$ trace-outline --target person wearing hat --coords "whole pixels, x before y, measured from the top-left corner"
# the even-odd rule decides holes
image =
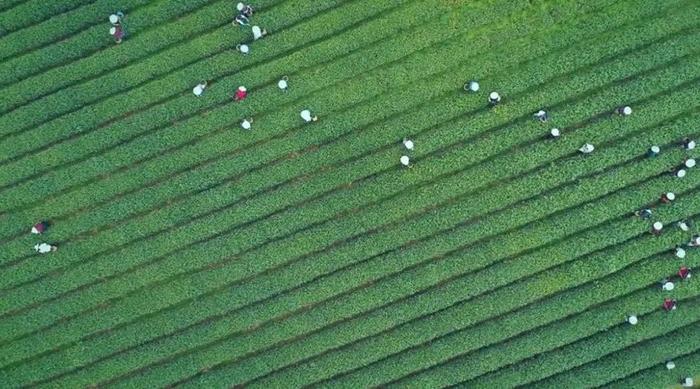
[[[694,381],[692,377],[688,376],[681,379],[681,383],[682,387],[686,388],[690,388],[694,387]]]
[[[109,20],[112,25],[115,26],[121,23],[124,16],[123,12],[119,11],[114,14],[112,14],[109,16]]]
[[[287,76],[283,76],[278,82],[278,88],[285,92],[289,91],[288,90],[288,78]]]
[[[254,10],[252,6],[239,2],[236,7],[239,13],[247,18],[250,18],[253,14]]]
[[[687,150],[692,150],[694,149],[696,145],[695,141],[692,140],[686,137],[686,138],[683,139],[681,143],[682,147]]]
[[[41,234],[46,231],[48,227],[48,223],[44,221],[41,221],[37,223],[32,227],[31,232],[33,234]]]
[[[301,119],[302,118],[306,123],[313,122],[314,122],[318,120],[318,117],[314,115],[313,117],[310,111],[311,110],[305,109],[300,112]]]
[[[248,119],[243,119],[243,121],[241,123],[241,127],[246,130],[250,130],[252,128],[253,118],[246,118]]]
[[[652,215],[652,210],[648,208],[646,208],[636,211],[635,210],[635,215],[643,219],[647,219],[651,217]]]
[[[629,106],[624,106],[616,109],[616,111],[619,115],[624,116],[630,116],[632,113],[632,108]]]
[[[591,144],[587,143],[578,149],[581,153],[585,154],[589,154],[593,152],[595,149],[595,147]]]
[[[678,273],[677,273],[679,277],[683,280],[685,280],[692,277],[691,269],[685,266],[681,266],[679,269]]]
[[[115,43],[120,44],[122,41],[125,35],[123,28],[121,24],[114,25],[116,26],[111,27],[109,31],[112,36],[114,37]]]
[[[259,26],[255,25],[253,26],[252,27],[252,31],[254,40],[257,40],[267,35],[267,30],[265,29],[261,29]]]
[[[665,298],[662,305],[663,309],[668,312],[677,309],[677,300],[668,298]]]
[[[239,86],[233,98],[236,101],[240,101],[244,100],[247,96],[247,89],[243,86]]]
[[[403,166],[408,167],[410,167],[410,159],[408,156],[404,155],[400,157],[400,162]]]
[[[465,83],[463,88],[465,91],[475,93],[479,91],[480,87],[479,83],[476,81],[472,80],[467,83]]]
[[[242,14],[238,14],[234,19],[233,22],[234,25],[244,26],[248,26],[250,23],[248,17]]]
[[[560,130],[557,128],[552,128],[550,131],[550,132],[549,136],[554,139],[559,138],[561,135]]]
[[[660,235],[662,231],[663,227],[663,225],[662,223],[657,221],[652,224],[652,230],[651,232],[655,235]]]
[[[246,44],[240,44],[236,45],[235,49],[245,55],[249,54],[249,46]]]
[[[679,168],[673,170],[673,175],[678,178],[682,178],[686,176],[687,172],[685,169]]]
[[[414,143],[410,139],[404,138],[402,142],[402,143],[406,149],[412,151],[414,148]]]
[[[57,250],[57,246],[48,244],[46,243],[39,243],[41,244],[36,244],[34,247],[35,251],[41,254],[52,252]]]
[[[193,88],[193,94],[198,97],[202,95],[207,85],[207,83],[206,81],[202,81]]]
[[[635,325],[638,323],[638,319],[636,315],[630,315],[626,317],[626,320],[629,324],[634,326]]]
[[[655,157],[659,155],[660,151],[660,147],[656,145],[652,145],[647,152],[647,156],[650,157]]]
[[[675,194],[672,192],[668,192],[661,195],[660,200],[662,203],[666,204],[670,203],[675,200]]]
[[[543,110],[540,110],[533,115],[535,119],[540,121],[542,122],[546,122],[549,118],[547,112]]]
[[[498,92],[494,92],[496,91],[489,93],[489,97],[488,100],[491,105],[494,106],[500,103],[501,101],[501,97]]]
[[[663,291],[671,291],[673,290],[675,286],[673,282],[672,282],[667,279],[665,279],[661,281],[661,287]]]
[[[679,246],[676,246],[674,250],[674,255],[679,258],[683,259],[686,255],[686,250]]]

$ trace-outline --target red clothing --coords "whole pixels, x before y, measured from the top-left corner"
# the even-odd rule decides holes
[[[38,232],[39,233],[43,233],[46,229],[46,223],[42,222],[39,222],[33,226]]]
[[[234,99],[235,101],[239,101],[244,100],[247,96],[247,91],[237,90],[235,94]]]
[[[690,275],[690,269],[684,266],[679,269],[678,274],[681,279],[687,279]]]
[[[116,25],[115,28],[115,32],[114,37],[115,41],[120,41],[124,37],[124,33],[122,28],[121,25]]]
[[[663,310],[669,311],[675,309],[676,305],[676,301],[668,298],[665,298],[662,307],[665,309]]]

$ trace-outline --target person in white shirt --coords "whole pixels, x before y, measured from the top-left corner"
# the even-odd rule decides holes
[[[250,130],[252,127],[253,119],[251,118],[247,118],[249,119],[244,119],[241,123],[241,127],[246,130]]]
[[[207,83],[206,81],[202,81],[202,82],[196,85],[193,89],[193,94],[198,97],[202,95],[207,85]]]
[[[686,250],[681,247],[678,246],[675,248],[674,255],[677,257],[681,259],[685,258],[686,254]]]
[[[267,35],[267,30],[265,29],[261,29],[259,26],[255,25],[253,26],[252,27],[252,31],[254,40],[257,40]]]
[[[288,88],[288,78],[287,76],[283,76],[278,82],[278,88],[285,92],[287,92]]]
[[[622,106],[624,107],[619,107],[616,111],[619,115],[624,116],[630,116],[632,113],[632,108],[629,106]]]
[[[48,244],[46,243],[39,243],[41,244],[36,244],[34,247],[35,251],[41,254],[52,252],[57,250],[57,246]]]
[[[696,145],[695,141],[692,140],[688,138],[684,138],[682,142],[682,147],[687,150],[692,150],[694,149]]]
[[[500,94],[494,91],[495,92],[491,92],[488,99],[490,104],[495,106],[496,105],[500,103],[501,99],[501,98]]]
[[[301,119],[302,118],[306,123],[313,122],[314,122],[318,120],[318,117],[316,116],[312,116],[312,115],[310,111],[311,110],[305,109],[300,112]]]
[[[540,110],[533,115],[535,119],[540,121],[542,122],[546,122],[549,118],[549,117],[546,111],[542,110]]]
[[[586,143],[580,148],[579,149],[580,152],[584,154],[589,154],[593,152],[595,148],[594,147],[592,144]]]

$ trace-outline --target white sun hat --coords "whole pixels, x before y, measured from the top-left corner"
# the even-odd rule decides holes
[[[685,258],[686,254],[686,251],[682,248],[678,247],[675,252],[675,256],[682,259]]]
[[[288,85],[287,81],[284,79],[282,79],[278,81],[278,87],[281,89],[287,89]]]
[[[404,145],[406,149],[411,150],[415,149],[414,148],[414,144],[413,141],[409,140],[410,139],[405,139],[403,142]]]
[[[631,315],[627,317],[627,322],[632,325],[636,325],[638,323],[638,319],[636,315]]]
[[[684,177],[686,174],[686,170],[684,169],[680,169],[676,172],[676,176],[680,178]]]
[[[409,166],[410,160],[408,156],[404,155],[405,156],[400,157],[400,163],[404,166]]]
[[[555,137],[559,137],[561,134],[560,135],[560,130],[557,128],[552,128],[550,131],[551,136]]]
[[[696,163],[695,159],[691,158],[688,158],[684,163],[684,164],[687,168],[691,168],[695,167]]]
[[[622,113],[627,116],[632,114],[632,108],[630,106],[626,106],[622,108]]]
[[[109,30],[110,35],[115,35],[116,33],[116,27],[111,27]]]
[[[663,229],[663,225],[662,223],[657,221],[653,223],[652,228],[657,231],[659,231]]]
[[[239,86],[238,89],[240,91],[245,92],[248,90],[243,86]]]
[[[110,23],[115,24],[118,22],[119,22],[119,16],[115,14],[111,14],[109,17],[109,19]]]
[[[469,81],[467,84],[465,89],[472,92],[478,92],[480,88],[480,86],[478,82],[476,81]]]
[[[670,291],[674,289],[675,286],[673,282],[667,281],[662,285],[662,289],[666,291]]]
[[[668,192],[667,194],[666,192],[666,197],[670,200],[672,201],[675,200],[675,194],[672,192]]]
[[[244,8],[244,4],[242,2],[238,2],[236,7],[238,11],[242,11]]]
[[[312,118],[310,110],[306,109],[305,109],[300,112],[300,114],[301,118],[306,122],[311,122],[312,120]]]
[[[241,127],[244,129],[248,130],[251,129],[252,124],[249,120],[245,119],[241,122]]]
[[[501,97],[500,96],[497,91],[496,93],[495,91],[490,93],[489,98],[492,100],[497,100]]]

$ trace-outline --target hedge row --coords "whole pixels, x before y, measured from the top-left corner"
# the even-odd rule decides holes
[[[314,44],[303,51],[282,55],[298,46],[299,42],[309,43],[309,39],[321,39],[330,33],[311,20],[284,34],[273,35],[255,44],[268,44],[270,55],[264,56],[265,46],[256,47],[265,59],[281,57],[253,68],[239,72],[235,76],[217,80],[217,84],[231,85],[225,88],[210,88],[205,98],[193,102],[190,87],[205,75],[214,75],[229,72],[249,60],[234,52],[217,57],[220,66],[212,66],[214,60],[202,62],[202,70],[185,77],[180,73],[176,80],[170,77],[162,80],[169,87],[157,87],[147,88],[148,93],[154,98],[140,99],[141,94],[132,94],[132,99],[121,103],[131,105],[133,110],[147,102],[161,99],[165,90],[169,96],[175,84],[181,97],[157,108],[132,116],[144,119],[140,121],[129,121],[133,127],[117,126],[120,130],[119,136],[106,138],[100,133],[91,133],[61,148],[80,147],[68,161],[74,161],[77,157],[94,156],[71,168],[86,168],[85,175],[65,181],[67,169],[38,181],[43,184],[31,186],[45,194],[46,190],[57,190],[66,187],[67,182],[75,184],[78,178],[94,179],[96,175],[96,164],[100,174],[109,173],[120,167],[129,167],[134,161],[156,156],[166,150],[196,140],[215,128],[221,128],[223,124],[238,126],[242,107],[252,107],[248,114],[256,108],[269,107],[262,93],[254,92],[259,98],[250,98],[244,104],[233,107],[225,103],[230,102],[230,93],[238,84],[245,84],[251,89],[273,80],[285,74],[310,67],[329,58],[336,58],[381,39],[382,31],[398,32],[407,25],[420,22],[416,17],[407,17],[406,13],[401,12],[387,22],[380,20],[323,42]],[[323,16],[339,21],[330,20],[339,30],[363,18],[370,12],[386,7],[389,3],[377,3],[374,7],[360,11],[352,9],[364,5],[353,3]],[[25,170],[28,163],[38,168],[45,166],[46,161],[40,162],[46,152],[12,166],[18,174],[14,176],[7,176],[5,183],[11,182],[18,177],[31,174],[32,170]],[[280,97],[276,86],[267,89],[272,101],[282,103],[298,99],[299,93],[293,93]],[[105,167],[99,162],[108,157],[114,162]],[[217,106],[215,110],[207,112],[207,117],[195,115]],[[356,13],[356,18],[346,18],[345,11]],[[153,147],[149,150],[138,146],[140,142]],[[139,155],[128,151],[134,146],[138,147]],[[150,134],[146,131],[154,128],[162,130]],[[170,127],[173,121],[180,121],[179,126]],[[295,78],[295,92],[299,82]],[[280,41],[274,48],[275,38]],[[55,162],[46,168],[57,166]],[[161,143],[153,142],[158,137]],[[327,75],[321,80],[329,80]],[[299,112],[294,112],[295,120]],[[67,162],[60,158],[59,163]],[[325,86],[333,85],[327,81]],[[202,132],[203,127],[209,130]]]
[[[107,26],[103,31],[108,31],[108,25],[107,17],[115,11],[115,5],[113,1],[107,0],[98,0],[93,3],[65,13],[60,14],[36,25],[0,37],[0,60],[4,61],[44,46],[56,43],[72,35],[76,32],[93,26],[100,23]],[[148,4],[149,0],[121,0],[119,6],[126,10],[137,8]]]
[[[82,6],[90,3],[95,0],[56,0],[49,2],[38,0],[31,0],[17,6],[4,12],[0,13],[0,37],[43,21],[58,14],[73,10]]]
[[[696,380],[700,378],[697,374],[696,366],[700,366],[700,350],[689,354],[675,357],[673,359],[678,368],[668,371],[664,365],[658,365],[639,371],[634,374],[616,381],[607,384],[601,387],[608,389],[617,388],[624,388],[641,389],[651,387],[667,387],[672,384],[677,384],[672,388],[681,388],[678,384],[680,377],[688,376],[695,377]]]
[[[152,2],[145,6],[134,9],[125,9],[125,26],[129,35],[128,40],[122,45],[115,47],[113,38],[108,34],[109,24],[107,20],[108,15],[120,8],[115,8],[109,13],[100,16],[101,22],[66,39],[60,45],[51,45],[4,62],[0,64],[0,84],[3,88],[0,110],[3,114],[39,98],[82,81],[113,70],[177,43],[185,39],[191,39],[194,34],[211,28],[212,23],[227,15],[221,8],[219,14],[208,14],[205,10],[214,8],[213,6],[196,11],[205,6],[210,0],[194,0],[185,2]],[[184,24],[191,29],[189,36],[179,36],[173,33],[179,31]],[[36,111],[40,116],[33,119],[32,123],[37,123],[48,112],[45,107]],[[73,100],[80,95],[60,92],[64,99]],[[145,39],[151,44],[139,46],[133,41],[139,42]],[[187,23],[191,18],[199,16],[199,23]],[[95,91],[109,89],[110,85],[100,85]],[[13,132],[25,127],[13,127]],[[230,15],[232,7],[229,3],[228,10]],[[123,84],[131,79],[122,79]],[[202,20],[201,15],[210,18]]]

